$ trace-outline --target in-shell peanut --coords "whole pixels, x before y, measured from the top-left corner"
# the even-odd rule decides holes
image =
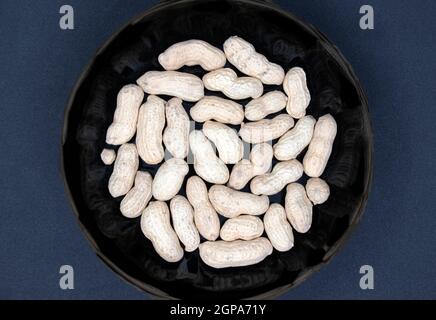
[[[171,158],[162,164],[159,168],[154,178],[152,188],[153,197],[157,200],[163,201],[167,201],[173,198],[179,191],[183,183],[185,177],[189,171],[189,167],[187,163],[183,159]]]
[[[268,239],[263,237],[247,241],[242,240],[238,240],[230,242],[222,241],[208,241],[200,244],[199,248],[200,256],[203,262],[214,268],[223,268],[247,266],[256,264],[262,261],[271,254],[273,249],[271,244]]]
[[[190,114],[193,120],[197,122],[204,122],[210,120],[215,120],[222,123],[230,124],[234,125],[238,125],[242,123],[244,119],[244,113],[242,105],[230,100],[218,97],[212,96],[206,96],[194,105],[190,110]]]
[[[273,149],[270,144],[265,143],[261,144],[258,144],[254,146],[250,154],[250,160],[243,159],[234,166],[231,173],[228,184],[232,189],[238,190],[243,189],[246,185],[253,177],[267,173],[270,169],[272,164],[273,154]]]
[[[319,119],[315,126],[312,141],[310,142],[308,150],[304,158],[303,162],[305,173],[310,177],[319,177],[323,174],[331,154],[335,137],[337,133],[337,126],[336,122],[332,116],[329,114],[319,118]]]
[[[181,98],[173,98],[167,102],[165,110],[167,126],[166,127],[163,136],[163,141],[167,150],[169,151],[174,158],[183,159],[187,157],[189,150],[189,140],[190,120],[188,115],[183,107]]]
[[[140,216],[142,212],[145,208],[150,200],[152,195],[152,177],[148,172],[138,171],[136,174],[134,187],[128,192],[121,202],[120,206],[120,210],[123,215],[128,218],[135,218]]]
[[[291,226],[287,220],[285,209],[279,204],[275,203],[270,206],[264,217],[264,225],[265,231],[273,247],[277,250],[281,252],[285,252],[290,250],[294,246],[294,242],[293,231]]]
[[[285,77],[283,85],[285,91],[288,96],[287,108],[287,112],[294,118],[299,119],[306,115],[306,110],[310,103],[311,98],[309,90],[307,86],[306,79],[306,75],[303,69],[299,67],[295,67],[288,71]]]
[[[155,250],[162,258],[168,262],[177,262],[183,258],[184,253],[177,236],[171,225],[170,218],[170,213],[166,202],[152,201],[143,212],[141,219],[141,229],[146,238],[150,240]]]
[[[253,215],[260,215],[266,212],[269,206],[269,198],[266,196],[259,196],[249,193],[237,191],[225,186],[219,185],[213,185],[209,191],[209,198],[216,211],[223,216],[229,218],[234,218],[242,214]]]
[[[206,239],[212,241],[218,238],[220,231],[220,223],[218,215],[209,200],[208,191],[206,185],[202,179],[197,176],[193,176],[188,179],[186,186],[186,191],[187,197],[194,209],[194,218],[195,224],[200,234]]]
[[[184,244],[186,252],[191,252],[197,249],[200,243],[200,238],[199,233],[195,225],[194,220],[194,211],[192,207],[186,198],[182,196],[178,195],[171,200],[170,204],[170,208],[173,225],[174,229],[180,240]]]
[[[208,139],[212,141],[218,150],[219,156],[222,161],[226,164],[235,164],[243,158],[244,152],[244,146],[237,133],[235,130],[221,123],[212,121],[208,121],[204,123],[202,130],[204,134]]]
[[[242,123],[239,133],[241,137],[245,142],[254,144],[261,143],[274,140],[280,137],[290,129],[294,126],[294,121],[292,117],[287,114],[281,114],[272,119],[264,119],[256,122]]]
[[[115,198],[124,195],[128,193],[132,187],[135,179],[135,176],[139,166],[139,162],[138,153],[136,148],[134,144],[124,144],[119,148],[116,159],[114,165],[113,171],[110,177],[108,187],[110,194]]]
[[[195,102],[204,97],[204,86],[202,80],[196,76],[191,74],[174,71],[150,71],[147,72],[137,80],[137,84],[147,93],[153,95],[165,95],[177,97],[185,101]]]
[[[221,159],[217,157],[213,148],[212,144],[201,131],[196,130],[190,133],[190,146],[192,153],[194,157],[194,169],[197,174],[206,181],[210,183],[217,184],[224,184],[228,181],[229,177],[229,172],[227,167]]]
[[[308,115],[304,117],[297,121],[295,127],[281,137],[278,142],[274,146],[274,155],[277,159],[281,161],[295,159],[309,144],[312,139],[314,129],[316,121],[313,117]]]
[[[144,93],[142,89],[136,85],[130,84],[123,87],[118,94],[117,99],[117,104],[112,124],[108,128],[106,136],[106,143],[114,145],[120,145],[129,142],[136,132],[136,125],[138,116],[138,112],[144,97]]]
[[[215,91],[221,91],[228,97],[235,100],[238,100],[250,98],[258,98],[262,95],[263,91],[263,86],[261,81],[255,78],[247,77],[242,77],[238,78],[236,72],[229,68],[223,68],[211,72],[207,74],[203,77],[203,81],[204,85],[208,90]]]
[[[195,39],[177,43],[171,46],[158,56],[159,63],[163,66],[165,70],[177,70],[184,66],[189,66],[200,65],[204,70],[209,71],[221,68],[226,64],[226,58],[224,52],[204,41]]]
[[[245,107],[245,116],[248,120],[252,121],[256,121],[264,119],[267,116],[271,114],[276,113],[286,108],[287,102],[287,96],[283,92],[279,91],[273,91],[267,93],[261,97],[253,100],[248,103]]]
[[[116,158],[116,153],[114,150],[110,149],[103,149],[103,150],[100,155],[102,162],[106,165],[112,165]]]
[[[160,163],[164,157],[164,149],[162,143],[162,134],[165,124],[165,101],[156,96],[150,95],[145,103],[140,108],[137,126],[136,144],[137,146],[139,155],[144,162],[152,165]]]
[[[221,229],[220,234],[221,239],[225,241],[244,240],[252,240],[258,238],[263,234],[264,230],[264,226],[261,219],[257,217],[248,215],[243,215],[227,220],[223,225]]]
[[[285,209],[288,219],[292,226],[297,232],[302,233],[306,233],[310,229],[312,222],[312,212],[313,206],[311,202],[308,198],[306,194],[305,188],[300,184],[296,183],[288,184],[285,200]]]
[[[291,160],[284,162],[280,162],[275,165],[271,173],[269,173],[255,177],[251,182],[250,187],[252,193],[259,195],[266,195],[270,196],[276,194],[286,187],[290,183],[294,182],[301,178],[303,174],[303,167],[301,163],[297,160]]]
[[[240,71],[245,74],[260,79],[264,84],[275,85],[281,85],[283,82],[285,74],[283,68],[277,64],[272,63],[263,55],[257,52],[256,51],[253,45],[241,38],[236,36],[232,36],[224,42],[224,51],[229,62],[233,65]]]
[[[312,202],[314,205],[321,204],[327,201],[330,195],[330,189],[328,184],[323,180],[319,178],[311,178],[307,181],[306,186],[306,192],[308,197]]]

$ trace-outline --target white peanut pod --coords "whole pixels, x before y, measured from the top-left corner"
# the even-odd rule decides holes
[[[167,126],[165,129],[163,136],[163,141],[167,149],[171,154],[175,158],[183,159],[187,157],[189,150],[189,140],[190,120],[188,115],[183,107],[181,99],[177,98],[173,98],[167,102],[165,109],[166,118]]]
[[[214,268],[223,268],[247,266],[256,264],[262,261],[273,252],[273,248],[268,239],[262,237],[250,241],[238,240],[230,242],[222,241],[216,241],[212,242],[208,241],[200,244],[199,249],[201,259],[206,264]]]
[[[303,69],[299,67],[295,67],[288,71],[285,77],[283,85],[285,91],[288,96],[287,107],[287,111],[293,118],[300,119],[306,115],[306,110],[310,103],[311,98],[309,90],[307,86],[306,74]]]
[[[323,173],[330,157],[337,132],[337,126],[336,122],[332,116],[329,114],[318,119],[317,123],[316,123],[312,139],[307,152],[303,160],[303,164],[305,172],[309,177],[320,177]]]
[[[244,240],[252,240],[258,238],[263,234],[264,230],[264,226],[261,219],[257,217],[253,216],[245,215],[241,215],[241,216],[229,219],[224,223],[221,229],[220,234],[221,239],[225,241]]]
[[[113,171],[110,177],[108,187],[110,194],[115,198],[127,194],[130,190],[132,188],[139,165],[138,153],[136,148],[134,144],[124,144],[119,148],[116,159],[114,165]]]
[[[193,176],[188,179],[186,186],[186,191],[187,197],[194,210],[194,222],[200,234],[206,239],[212,241],[216,240],[218,238],[220,231],[220,221],[217,213],[210,202],[206,185],[201,178],[197,176]]]
[[[173,225],[174,229],[180,240],[184,244],[186,252],[191,252],[197,249],[200,243],[200,237],[197,229],[194,222],[194,211],[192,207],[186,198],[182,196],[178,195],[171,200],[170,204],[170,208]]]
[[[167,201],[173,198],[179,191],[184,181],[184,177],[188,174],[189,170],[189,166],[183,159],[171,158],[165,162],[161,165],[156,173],[153,181],[152,190],[153,196],[156,200],[163,201]]]
[[[152,165],[160,163],[164,157],[164,149],[162,143],[162,132],[165,126],[165,101],[156,96],[150,95],[145,103],[140,108],[137,126],[136,144],[137,146],[139,155],[144,162]]]
[[[218,149],[219,157],[225,164],[235,164],[243,158],[244,152],[244,146],[237,133],[235,130],[221,123],[212,121],[206,121],[203,126],[203,132],[206,137],[213,142],[217,149]]]
[[[319,178],[309,178],[306,184],[306,192],[308,197],[314,205],[325,203],[328,199],[330,195],[330,188],[328,184],[323,180]]]
[[[267,116],[271,114],[276,113],[286,108],[287,102],[287,96],[283,92],[279,91],[274,91],[267,93],[261,97],[253,100],[248,103],[245,107],[245,117],[250,121],[256,121],[264,119]]]
[[[102,162],[106,165],[112,165],[114,162],[116,158],[116,153],[114,150],[110,149],[103,149],[103,150],[100,155]]]
[[[227,167],[221,159],[217,157],[213,148],[212,144],[201,131],[196,130],[191,132],[189,137],[190,145],[191,150],[194,157],[194,169],[197,174],[202,178],[208,182],[215,184],[223,184],[227,182],[229,178],[229,172]]]
[[[259,196],[244,192],[236,191],[228,187],[220,185],[213,185],[209,191],[209,198],[216,211],[223,216],[229,218],[234,218],[242,214],[253,215],[261,215],[266,212],[269,206],[269,198],[266,196]]]
[[[204,41],[195,39],[177,43],[171,46],[158,56],[158,60],[165,70],[177,70],[184,66],[191,66],[200,65],[204,70],[209,71],[221,68],[226,64],[226,58],[224,52]]]
[[[255,78],[247,77],[238,77],[235,71],[229,68],[223,68],[210,72],[203,77],[204,86],[209,90],[214,91],[220,91],[230,98],[236,100],[251,98],[259,98],[263,92],[263,86],[261,81]]]
[[[254,178],[251,182],[250,186],[251,192],[257,195],[266,195],[270,196],[276,194],[286,187],[290,183],[294,182],[301,178],[304,172],[302,164],[296,160],[290,160],[292,161],[281,162],[277,163],[274,167],[271,173],[260,175]]]
[[[240,71],[245,74],[260,79],[264,84],[275,85],[281,85],[283,82],[285,74],[283,68],[277,64],[272,63],[263,55],[257,52],[252,44],[237,36],[233,36],[226,40],[224,44],[224,51],[229,62],[233,65]]]
[[[202,80],[196,76],[191,74],[174,71],[150,71],[147,72],[137,80],[137,84],[147,93],[153,95],[165,95],[177,97],[185,101],[195,102],[204,97],[204,86]]]
[[[123,87],[119,92],[117,96],[117,104],[112,123],[107,130],[106,139],[106,143],[114,145],[120,145],[128,142],[135,134],[139,108],[144,98],[144,93],[142,89],[136,85],[130,84]]]
[[[294,121],[292,117],[287,114],[281,114],[272,119],[264,119],[256,122],[242,123],[239,133],[241,137],[245,142],[254,144],[261,143],[273,140],[279,138],[290,129],[294,126]]]
[[[312,212],[313,206],[311,202],[308,198],[306,194],[305,188],[300,184],[296,183],[292,183],[287,186],[287,191],[285,199],[285,209],[288,219],[292,226],[297,232],[302,233],[306,233],[310,229],[312,222]]]
[[[250,160],[244,159],[239,162],[233,167],[229,180],[228,185],[235,190],[239,190],[243,189],[246,185],[253,177],[267,173],[271,167],[272,163],[273,155],[273,149],[270,144],[264,143],[255,145],[251,151],[250,156]]]
[[[294,242],[293,231],[291,226],[287,220],[285,209],[279,204],[275,203],[270,206],[263,219],[265,231],[272,245],[277,251],[284,252],[288,251],[294,246]]]
[[[274,155],[277,159],[281,161],[295,159],[309,144],[312,139],[314,129],[316,121],[312,116],[309,115],[304,117],[297,121],[295,127],[281,137],[278,142],[274,146]]]
[[[218,97],[212,96],[206,96],[194,105],[190,110],[190,114],[193,120],[197,122],[204,122],[210,120],[215,120],[219,122],[224,123],[235,125],[238,125],[242,123],[244,119],[244,113],[242,105],[230,100]]]
[[[170,213],[166,202],[152,201],[143,212],[141,219],[141,229],[146,238],[150,240],[155,250],[162,258],[168,262],[177,262],[183,258],[184,253],[177,236],[171,225],[170,218]]]
[[[148,172],[138,171],[136,174],[134,186],[126,195],[121,202],[120,206],[120,210],[123,216],[130,218],[135,218],[140,216],[142,212],[145,208],[150,200],[152,195],[152,176]]]

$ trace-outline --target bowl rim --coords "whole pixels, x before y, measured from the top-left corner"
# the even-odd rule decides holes
[[[273,299],[300,285],[305,280],[330,262],[333,257],[343,248],[355,230],[363,215],[367,204],[373,180],[373,168],[374,146],[373,128],[369,111],[368,98],[360,82],[351,65],[341,52],[338,47],[329,40],[327,36],[310,23],[292,13],[280,7],[271,0],[225,0],[232,2],[264,7],[293,21],[317,37],[323,47],[334,59],[353,82],[363,108],[364,121],[368,124],[366,135],[367,142],[365,151],[366,155],[363,195],[357,210],[346,231],[332,246],[325,254],[323,261],[305,270],[303,275],[299,276],[295,282],[281,286],[251,297],[244,298],[240,300],[251,299]],[[185,4],[198,2],[200,0],[163,0],[134,16],[103,42],[83,69],[70,92],[64,111],[60,149],[60,171],[67,196],[79,226],[98,258],[120,278],[141,291],[152,295],[157,298],[180,300],[181,298],[172,296],[156,287],[137,280],[119,267],[104,254],[90,233],[80,220],[80,215],[72,194],[68,181],[65,167],[64,148],[67,142],[70,113],[76,98],[76,94],[89,74],[94,64],[103,51],[128,27],[137,23],[149,15],[178,4],[185,3]]]

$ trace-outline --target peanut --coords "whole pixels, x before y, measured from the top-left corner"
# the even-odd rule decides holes
[[[272,119],[265,119],[255,122],[246,123],[242,123],[239,133],[241,137],[245,142],[254,144],[261,143],[269,141],[276,139],[280,137],[286,132],[294,126],[294,121],[292,117],[287,114],[281,114]]]
[[[208,191],[206,185],[201,178],[197,176],[193,176],[188,179],[186,186],[186,191],[187,197],[194,209],[194,219],[196,227],[201,235],[208,240],[212,241],[218,238],[220,231],[220,223],[218,215],[209,200]]]
[[[112,165],[116,158],[116,154],[114,150],[110,149],[103,149],[103,150],[100,155],[102,162],[106,165]]]
[[[312,202],[314,205],[321,204],[327,201],[330,195],[330,189],[328,184],[323,180],[319,178],[311,178],[307,181],[306,186],[306,192],[308,197]]]
[[[140,108],[137,126],[136,144],[138,149],[138,152],[143,161],[151,165],[160,163],[164,157],[164,150],[162,144],[162,134],[165,124],[165,101],[156,96],[150,95],[145,103]]]
[[[108,128],[106,136],[106,143],[114,145],[120,145],[128,142],[134,135],[136,131],[136,126],[138,115],[138,111],[144,97],[144,92],[140,87],[131,84],[123,87],[118,94],[117,99],[117,104],[112,124]]]
[[[115,198],[124,195],[128,193],[132,187],[139,164],[138,153],[136,148],[134,144],[124,144],[119,148],[113,171],[111,176],[110,176],[108,188],[111,195]]]
[[[191,132],[189,138],[191,150],[193,154],[194,158],[194,169],[197,174],[202,178],[208,182],[215,184],[223,184],[227,182],[229,178],[229,172],[227,167],[222,160],[217,157],[211,143],[205,136],[201,131],[196,130]]]
[[[274,91],[267,93],[261,97],[253,100],[245,106],[245,116],[248,120],[252,121],[256,121],[261,120],[270,114],[278,112],[286,108],[287,102],[287,96],[280,91]]]
[[[237,163],[233,168],[230,176],[228,185],[232,188],[238,190],[243,189],[246,185],[253,177],[267,173],[271,167],[273,156],[273,150],[271,146],[266,143],[258,144],[254,146],[250,154],[250,160],[244,159]]]
[[[226,58],[224,52],[204,41],[200,40],[189,40],[174,44],[167,49],[158,57],[159,63],[163,66],[165,70],[177,70],[184,66],[191,66],[200,65],[204,70],[209,71],[221,68],[226,64]]]
[[[167,201],[173,198],[179,191],[184,181],[184,177],[188,174],[189,168],[188,164],[184,160],[175,158],[171,158],[165,162],[161,165],[156,173],[153,181],[152,190],[153,196],[156,200],[163,201]]]
[[[274,195],[281,191],[288,184],[296,181],[302,177],[303,173],[303,166],[299,161],[295,160],[284,162],[280,162],[275,165],[271,173],[258,176],[254,178],[251,182],[250,186],[251,192],[257,195],[265,195],[269,196]]]
[[[242,105],[239,104],[233,101],[213,96],[206,96],[194,105],[190,110],[190,114],[193,120],[197,122],[204,122],[210,120],[215,120],[219,122],[224,123],[235,125],[238,125],[242,123],[244,119],[244,113]]]
[[[295,67],[288,71],[285,77],[283,85],[285,91],[288,96],[287,107],[287,112],[294,118],[299,119],[305,116],[307,107],[309,106],[311,98],[309,90],[307,86],[306,79],[306,75],[303,69],[298,67]]]
[[[292,228],[290,224],[288,223],[285,210],[280,204],[275,203],[270,206],[264,217],[264,225],[265,231],[273,247],[277,250],[281,252],[285,252],[290,250],[294,245],[294,240]]]
[[[176,233],[183,244],[187,252],[191,252],[197,249],[200,243],[200,237],[197,229],[194,222],[194,213],[193,209],[188,201],[185,197],[178,195],[171,200],[170,204],[170,208],[173,225]]]
[[[189,140],[190,120],[188,115],[183,107],[181,99],[177,98],[173,98],[167,102],[165,109],[167,125],[164,132],[163,137],[163,141],[167,149],[171,154],[175,158],[183,159],[187,157],[189,150]]]
[[[225,241],[244,240],[250,240],[258,238],[262,235],[264,231],[264,227],[261,219],[257,217],[253,216],[245,215],[241,215],[241,216],[229,219],[224,223],[221,229],[220,234],[221,239]]]
[[[130,190],[121,202],[120,206],[120,210],[123,215],[128,218],[135,218],[140,216],[142,212],[145,208],[150,200],[152,195],[152,177],[148,172],[138,171],[136,174],[134,187]]]
[[[309,199],[307,198],[305,188],[300,184],[296,183],[292,183],[287,186],[287,191],[285,199],[285,209],[288,219],[292,226],[297,232],[302,233],[306,233],[310,229],[312,222],[312,210],[313,206]]]
[[[165,95],[177,97],[185,101],[191,102],[195,102],[204,97],[204,88],[203,83],[200,78],[191,74],[173,71],[150,71],[147,72],[137,80],[137,83],[146,93],[154,95]]]
[[[273,249],[268,239],[263,237],[248,241],[238,240],[230,242],[222,241],[216,241],[212,242],[208,241],[200,244],[199,249],[201,259],[206,264],[214,268],[218,268],[239,267],[257,264],[263,260],[269,255],[271,254]]]
[[[314,133],[307,152],[303,160],[304,169],[306,174],[310,177],[319,177],[323,174],[331,154],[335,137],[337,133],[337,126],[336,122],[332,116],[329,114],[320,118],[315,126]]]
[[[150,240],[155,250],[162,258],[168,262],[177,262],[183,258],[184,253],[177,236],[170,223],[170,213],[166,202],[154,201],[153,200],[143,212],[141,219],[141,229],[146,238]]]
[[[203,124],[203,132],[206,137],[213,142],[218,150],[219,156],[222,161],[226,164],[235,164],[243,158],[244,152],[244,146],[242,142],[239,138],[237,132],[233,129],[219,122],[208,121]]]
[[[269,206],[269,198],[266,196],[259,196],[248,193],[237,191],[225,186],[219,185],[213,185],[209,191],[209,198],[216,211],[223,216],[229,218],[234,218],[242,214],[255,215],[260,215],[266,212]]]
[[[269,62],[265,56],[259,53],[257,53],[253,45],[241,38],[236,36],[233,36],[226,40],[224,44],[224,51],[229,62],[233,65],[240,71],[245,74],[260,79],[264,84],[275,85],[281,85],[283,82],[285,73],[282,67],[276,64]]]
[[[295,159],[309,144],[312,139],[313,133],[314,128],[316,121],[312,116],[305,116],[296,123],[295,127],[281,137],[278,142],[274,146],[274,155],[277,159],[281,161]]]
[[[211,72],[207,74],[203,77],[203,81],[204,85],[208,90],[215,91],[221,91],[228,97],[235,100],[239,100],[249,98],[258,98],[262,95],[263,91],[263,86],[261,81],[255,78],[247,77],[242,77],[238,78],[236,72],[229,68],[223,68]]]

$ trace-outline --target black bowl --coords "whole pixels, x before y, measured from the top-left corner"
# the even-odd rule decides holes
[[[66,110],[62,146],[62,165],[66,186],[81,227],[100,258],[117,273],[140,289],[160,297],[171,298],[230,299],[277,296],[302,281],[330,260],[358,222],[363,212],[368,195],[372,174],[372,134],[366,98],[358,81],[351,68],[335,46],[313,27],[302,22],[294,16],[264,1],[244,0],[219,0],[185,1],[163,2],[127,24],[100,49],[75,86]],[[99,154],[105,146],[105,133],[112,120],[118,91],[125,84],[132,83],[147,70],[162,70],[156,56],[174,43],[190,39],[203,39],[218,47],[231,35],[238,35],[249,41],[272,61],[287,69],[298,65],[305,69],[312,98],[308,113],[318,117],[331,112],[338,124],[338,133],[330,160],[323,177],[331,187],[331,197],[325,204],[315,207],[313,225],[306,235],[295,234],[295,247],[287,253],[275,252],[261,263],[250,267],[216,270],[208,267],[199,258],[198,252],[186,254],[181,263],[169,264],[156,255],[150,243],[141,233],[138,219],[128,220],[121,215],[119,209],[120,199],[112,199],[106,187],[113,167],[103,165]],[[199,67],[184,68],[200,76],[205,73]],[[284,194],[271,197],[272,202],[283,202]],[[141,164],[141,168],[155,173],[156,167]],[[277,88],[266,85],[267,91]],[[188,110],[192,104],[185,103]]]

